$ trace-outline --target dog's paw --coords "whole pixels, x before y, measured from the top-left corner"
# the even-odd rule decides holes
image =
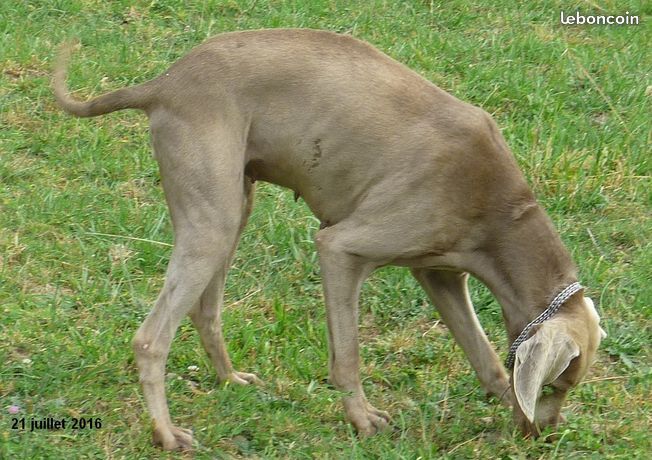
[[[247,385],[251,384],[261,386],[264,384],[255,374],[233,371],[226,380],[230,383],[242,385]]]
[[[512,392],[508,381],[503,384],[497,384],[491,389],[486,390],[486,395],[488,399],[496,398],[495,399],[506,408],[513,408],[513,401]]]
[[[155,426],[153,432],[153,441],[155,445],[160,447],[165,450],[188,450],[192,448],[192,442],[193,440],[192,431],[187,429],[176,427],[172,425],[165,429],[159,426]]]
[[[347,416],[360,437],[367,437],[372,436],[381,431],[387,429],[392,419],[387,412],[377,409],[372,406],[365,400],[361,398],[356,398],[352,400],[345,401],[345,408]]]

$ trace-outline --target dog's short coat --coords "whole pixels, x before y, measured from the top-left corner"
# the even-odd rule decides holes
[[[263,180],[291,188],[301,196],[322,223],[316,237],[326,302],[330,351],[329,369],[332,383],[347,394],[342,400],[348,418],[361,435],[370,435],[388,425],[389,416],[366,401],[360,379],[357,331],[358,297],[363,280],[377,267],[391,264],[409,267],[431,299],[488,392],[513,405],[515,421],[526,434],[538,434],[543,426],[557,424],[567,390],[578,383],[592,360],[602,334],[592,302],[579,293],[568,300],[557,315],[536,328],[534,334],[519,347],[511,380],[487,339],[475,315],[467,291],[467,272],[487,284],[502,306],[509,338],[512,342],[527,323],[537,316],[560,289],[577,279],[575,267],[546,214],[536,202],[500,132],[487,112],[458,100],[363,41],[325,31],[278,29],[229,33],[212,38],[189,53],[154,80],[82,102],[70,98],[65,83],[66,52],[55,70],[55,95],[63,109],[79,117],[95,116],[126,108],[143,109],[150,117],[152,140],[174,228],[175,242],[164,287],[153,309],[136,334],[133,344],[146,402],[154,422],[154,441],[166,449],[191,446],[191,432],[172,425],[165,396],[164,368],[171,341],[182,318],[189,313],[220,379],[243,384],[259,382],[256,376],[233,370],[224,343],[220,320],[225,277],[241,233],[251,209],[254,181]],[[541,396],[545,384],[553,389]]]

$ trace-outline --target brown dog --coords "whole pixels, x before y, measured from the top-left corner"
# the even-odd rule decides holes
[[[200,45],[154,80],[82,102],[70,98],[65,83],[65,55],[55,73],[55,94],[60,105],[72,115],[88,117],[128,108],[143,109],[150,118],[153,144],[175,232],[175,244],[163,289],[152,311],[135,335],[134,348],[147,405],[154,420],[154,441],[166,449],[191,446],[191,433],[171,423],[164,388],[165,362],[173,336],[182,318],[189,313],[220,379],[244,384],[257,382],[255,375],[234,371],[225,347],[220,321],[225,276],[252,205],[253,182],[260,179],[290,188],[303,198],[323,224],[315,239],[320,258],[329,328],[331,382],[348,395],[343,398],[346,415],[361,435],[370,435],[387,426],[390,417],[367,402],[360,381],[357,330],[358,298],[362,282],[376,268],[390,264],[409,267],[435,304],[441,316],[468,357],[483,387],[509,404],[513,398],[515,420],[525,434],[537,434],[543,426],[557,424],[565,394],[584,376],[600,342],[601,331],[593,304],[578,291],[562,301],[556,314],[516,341],[513,384],[477,320],[467,292],[467,272],[485,282],[500,302],[511,342],[542,312],[550,313],[551,299],[577,279],[576,269],[548,217],[535,200],[496,125],[484,111],[456,99],[376,49],[352,37],[321,31],[279,29],[222,34]],[[544,385],[552,387],[550,394],[540,396]]]

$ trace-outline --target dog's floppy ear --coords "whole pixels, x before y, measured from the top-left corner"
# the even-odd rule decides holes
[[[607,337],[607,334],[602,327],[599,326],[600,321],[600,317],[597,311],[591,298],[587,297],[584,297],[584,300],[588,308],[591,313],[595,317],[597,321],[600,334],[600,339],[603,339]]]
[[[544,323],[532,337],[525,341],[517,348],[513,375],[515,396],[520,407],[524,414],[530,422],[534,423],[536,404],[543,386],[556,380],[569,365],[571,360],[580,355],[579,345],[566,333],[550,323]]]

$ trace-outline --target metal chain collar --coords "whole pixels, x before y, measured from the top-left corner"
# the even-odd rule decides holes
[[[536,318],[528,324],[514,341],[510,347],[505,363],[506,368],[511,370],[514,366],[516,351],[523,342],[528,339],[528,335],[532,328],[537,325],[542,323],[552,317],[569,298],[583,288],[578,282],[574,282],[561,291],[551,302],[547,308]]]

